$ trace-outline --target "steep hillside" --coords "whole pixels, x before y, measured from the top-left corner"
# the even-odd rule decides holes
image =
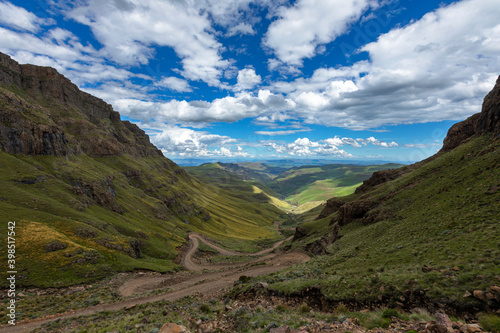
[[[418,307],[424,307],[431,311],[444,310],[448,313],[473,318],[479,312],[496,312],[500,307],[500,249],[497,244],[500,237],[500,148],[500,77],[493,91],[486,96],[481,113],[453,126],[448,133],[441,151],[429,159],[400,169],[377,172],[350,196],[330,199],[319,216],[303,216],[304,222],[298,226],[293,240],[286,247],[290,249],[302,248],[313,254],[323,254],[306,263],[264,279],[269,285],[270,293],[275,295],[288,294],[326,307],[344,303],[349,307],[360,308],[383,305],[408,310]],[[248,284],[239,290],[248,290]]]
[[[121,121],[119,114],[103,101],[83,92],[54,69],[29,65],[20,65],[7,56],[0,53],[0,209],[0,218],[4,227],[0,232],[2,239],[6,238],[8,221],[15,221],[18,285],[61,286],[101,278],[115,272],[142,269],[161,271],[173,270],[179,267],[174,262],[178,247],[186,241],[187,231],[198,231],[219,239],[233,242],[244,250],[252,249],[252,242],[260,238],[278,238],[273,224],[283,214],[273,206],[257,200],[251,202],[237,197],[228,191],[192,178],[181,168],[163,156],[141,129],[127,121]],[[7,247],[2,247],[0,254],[5,259]]]

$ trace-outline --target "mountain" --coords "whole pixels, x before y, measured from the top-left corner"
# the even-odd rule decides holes
[[[149,141],[149,137],[133,123],[120,120],[120,115],[107,103],[82,91],[53,68],[19,64],[6,55],[0,54],[0,208],[0,217],[4,226],[9,221],[15,221],[18,286],[64,286],[103,278],[116,272],[145,269],[163,272],[180,268],[175,262],[178,247],[185,243],[188,231],[198,231],[220,240],[234,243],[242,250],[255,248],[254,243],[260,238],[279,238],[272,224],[283,217],[283,213],[265,200],[242,200],[226,190],[189,176],[184,170],[168,159]],[[6,225],[0,232],[2,239],[7,237]],[[6,247],[2,247],[0,255],[6,256]]]
[[[397,169],[376,172],[349,196],[330,198],[322,211],[318,208],[298,218],[302,223],[296,228],[294,239],[285,245],[288,250],[302,249],[318,256],[308,262],[262,279],[268,286],[270,295],[289,297],[325,308],[333,308],[342,303],[352,309],[376,308],[380,306],[407,310],[426,308],[429,312],[441,311],[468,319],[476,318],[478,313],[492,313],[500,309],[500,250],[498,241],[500,237],[500,76],[494,88],[485,98],[481,112],[451,127],[444,141],[443,148],[435,155],[423,161]],[[244,284],[235,293],[253,290]]]

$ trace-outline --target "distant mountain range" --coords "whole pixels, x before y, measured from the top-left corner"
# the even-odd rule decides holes
[[[290,168],[294,167],[312,165],[348,164],[359,165],[376,165],[393,163],[400,164],[404,164],[416,162],[417,161],[404,161],[406,162],[398,161],[376,160],[367,160],[345,159],[337,160],[339,159],[307,159],[303,158],[295,159],[289,159],[249,160],[242,161],[241,159],[232,159],[230,158],[226,159],[222,162],[216,158],[205,159],[201,158],[190,158],[186,159],[175,159],[176,163],[181,166],[197,166],[208,163],[219,163],[217,162],[226,163],[239,164],[254,163],[263,164],[276,167]]]

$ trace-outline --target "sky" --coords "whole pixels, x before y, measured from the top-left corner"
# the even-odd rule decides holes
[[[483,98],[492,88],[500,72],[500,6],[497,0],[428,1],[414,0],[48,0],[0,0],[0,51],[20,62],[54,67],[85,91],[110,103],[123,119],[135,123],[149,134],[153,143],[169,158],[180,163],[185,159],[232,161],[279,159],[378,160],[406,163],[424,159],[439,150],[447,131],[452,124],[480,111]]]

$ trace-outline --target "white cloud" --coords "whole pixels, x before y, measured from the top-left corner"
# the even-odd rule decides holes
[[[328,43],[334,40],[345,32],[348,28],[350,24],[358,20],[363,13],[368,7],[368,0],[300,0],[292,7],[282,7],[278,12],[279,20],[272,22],[266,35],[264,40],[264,44],[273,50],[279,60],[287,64],[301,67],[303,58],[311,58],[316,54],[318,45]],[[276,63],[270,65],[270,67],[275,67]]]
[[[43,66],[53,67],[73,82],[84,89],[87,84],[94,86],[98,83],[99,89],[92,88],[87,90],[94,92],[109,102],[114,100],[120,95],[113,95],[108,82],[112,82],[115,89],[120,81],[121,87],[128,87],[128,96],[143,97],[146,89],[142,86],[132,84],[127,81],[131,78],[139,78],[145,80],[151,80],[148,76],[141,74],[135,74],[122,68],[118,68],[108,64],[101,58],[93,47],[88,45],[82,45],[78,38],[70,31],[59,28],[50,29],[40,36],[36,36],[30,33],[13,31],[0,27],[0,52],[8,54],[20,63],[28,63]]]
[[[318,140],[311,140],[308,138],[297,138],[294,142],[286,144],[281,144],[274,142],[262,142],[265,146],[279,154],[288,154],[294,156],[324,156],[344,158],[349,158],[354,157],[352,154],[339,148],[345,145],[349,145],[355,148],[359,148],[364,147],[370,144],[374,146],[379,146],[385,148],[390,148],[399,146],[396,142],[386,142],[370,137],[366,139],[356,138],[358,139],[334,136],[336,137],[317,141]]]
[[[260,75],[257,75],[254,69],[250,68],[248,68],[238,71],[236,90],[251,90],[257,85],[261,83],[261,79]]]
[[[124,7],[122,2],[118,2],[95,0],[91,0],[85,5],[72,9],[67,15],[81,23],[89,26],[97,39],[103,46],[102,52],[108,58],[122,65],[130,65],[147,64],[154,54],[154,47],[167,46],[173,48],[180,59],[183,67],[182,75],[191,80],[201,80],[212,86],[220,86],[219,80],[224,69],[230,66],[230,62],[223,59],[220,54],[223,45],[218,42],[212,33],[211,22],[207,14],[201,14],[200,9],[185,2],[174,2],[155,0],[129,0]],[[175,66],[176,59],[168,59],[170,66]]]
[[[247,93],[242,93],[234,97],[227,97],[216,99],[211,102],[201,101],[183,101],[173,100],[166,102],[157,102],[145,101],[134,99],[122,99],[116,100],[113,104],[116,109],[121,113],[132,118],[147,121],[153,117],[159,123],[189,123],[234,122],[246,118],[252,118],[257,117],[267,112],[273,113],[278,112],[292,108],[294,103],[286,99],[280,95],[265,95],[257,94],[257,96]],[[266,96],[262,99],[258,96]]]
[[[286,144],[279,144],[274,142],[264,143],[268,148],[274,150],[279,154],[286,154],[294,156],[304,157],[309,156],[315,156],[319,155],[333,157],[342,157],[344,158],[353,157],[352,154],[338,148],[337,146],[325,144],[324,142],[312,141],[307,138],[297,138],[294,142]]]
[[[500,6],[494,0],[464,0],[427,14],[421,19],[403,27],[398,27],[380,36],[378,40],[361,48],[369,54],[369,60],[359,62],[347,67],[317,69],[310,78],[299,78],[292,82],[276,82],[271,85],[270,91],[283,93],[286,97],[297,103],[292,115],[308,124],[317,124],[342,127],[357,130],[374,129],[380,126],[448,120],[461,120],[479,111],[484,95],[492,88],[500,70]]]
[[[269,136],[274,136],[289,135],[301,132],[308,132],[312,130],[308,128],[304,128],[302,129],[289,130],[273,131],[256,131],[255,134]]]
[[[257,33],[256,32],[250,24],[243,23],[239,23],[239,24],[235,26],[230,28],[227,34],[229,36],[233,36],[238,34],[245,35],[254,35]]]
[[[206,131],[196,131],[191,129],[168,125],[146,124],[142,123],[141,127],[162,131],[151,137],[152,143],[162,150],[165,155],[189,157],[204,156],[228,156],[233,152],[227,146],[234,144],[238,141],[230,137],[207,133]],[[244,154],[244,151],[236,151],[235,154]]]
[[[35,32],[39,31],[39,26],[46,23],[45,20],[38,17],[34,14],[21,7],[16,6],[9,2],[1,1],[0,4],[0,24],[8,26],[12,28],[24,31]]]
[[[165,87],[174,91],[183,92],[191,92],[192,90],[189,84],[186,80],[175,77],[163,77],[160,81],[156,83],[156,85],[161,87]]]

